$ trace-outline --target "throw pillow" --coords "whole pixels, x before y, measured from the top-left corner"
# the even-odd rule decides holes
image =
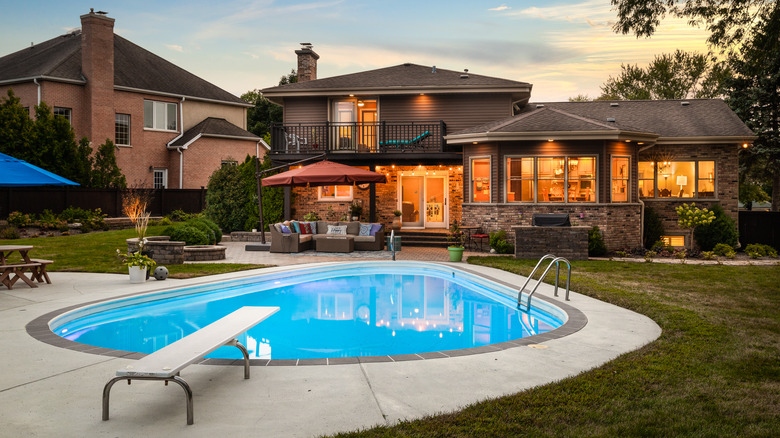
[[[311,234],[316,234],[318,233],[317,228],[317,223],[316,221],[314,222],[307,222],[311,227]]]
[[[371,230],[369,234],[371,236],[375,236],[378,231],[382,228],[382,225],[377,223],[373,224],[371,224]]]
[[[291,227],[291,231],[295,232],[296,233],[301,233],[301,232],[298,221],[291,221],[290,223]]]
[[[338,235],[346,235],[346,226],[340,226],[328,225],[327,234]]]
[[[371,228],[372,230],[372,225],[370,224],[360,224],[360,230],[358,235],[361,236],[370,236]]]
[[[304,234],[312,234],[312,232],[311,225],[307,222],[302,222],[299,224],[301,232],[299,233]]]
[[[281,227],[281,232],[285,234],[290,234],[291,232],[290,228],[286,225],[282,224]]]

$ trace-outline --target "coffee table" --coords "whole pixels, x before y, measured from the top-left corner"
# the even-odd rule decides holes
[[[316,252],[339,252],[348,253],[354,251],[354,236],[345,235],[334,236],[320,237],[316,239]]]

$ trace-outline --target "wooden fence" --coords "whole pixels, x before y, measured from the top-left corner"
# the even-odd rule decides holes
[[[753,243],[758,243],[770,245],[776,249],[780,249],[780,212],[760,211],[739,211],[739,239],[742,246]]]
[[[59,213],[70,206],[92,210],[99,208],[110,217],[122,217],[122,197],[126,190],[118,189],[102,189],[59,187],[45,188],[35,188],[0,188],[0,218],[6,218],[10,212],[17,211],[25,213],[40,213],[47,209],[55,213]],[[188,213],[198,213],[205,209],[206,189],[143,189],[150,194],[151,200],[148,209],[154,217],[168,214],[175,210],[182,210]]]

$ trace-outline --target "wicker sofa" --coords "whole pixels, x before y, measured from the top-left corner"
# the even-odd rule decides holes
[[[384,249],[385,239],[385,228],[383,224],[379,224],[380,228],[373,236],[359,236],[361,222],[346,222],[316,221],[316,233],[310,234],[306,234],[294,232],[294,228],[290,228],[291,233],[282,233],[282,223],[273,224],[270,228],[271,234],[271,246],[270,251],[277,253],[295,253],[315,248],[315,243],[318,238],[322,238],[333,235],[327,234],[328,229],[328,225],[337,226],[346,226],[346,234],[354,237],[354,251],[380,251]],[[293,223],[289,222],[284,225],[291,227]]]

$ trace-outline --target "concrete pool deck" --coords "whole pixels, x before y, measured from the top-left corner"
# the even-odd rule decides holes
[[[149,281],[140,285],[130,284],[126,275],[51,272],[53,284],[33,289],[22,287],[0,293],[0,370],[1,436],[212,436],[315,436],[358,429],[452,411],[480,401],[517,392],[579,374],[653,341],[660,335],[660,328],[647,317],[572,292],[570,303],[588,318],[585,327],[569,336],[540,342],[544,349],[522,346],[493,352],[441,359],[317,366],[254,366],[251,380],[244,380],[241,366],[192,365],[181,373],[194,390],[195,425],[186,426],[184,392],[177,386],[136,380],[130,387],[120,381],[112,390],[110,420],[101,422],[101,394],[105,383],[132,360],[64,349],[37,340],[27,333],[25,326],[37,317],[68,306],[130,294],[239,277],[276,270],[295,270],[296,265],[184,280]],[[499,270],[471,265],[453,264],[509,284],[522,284],[525,278]],[[542,285],[536,295],[552,297],[552,286]]]

